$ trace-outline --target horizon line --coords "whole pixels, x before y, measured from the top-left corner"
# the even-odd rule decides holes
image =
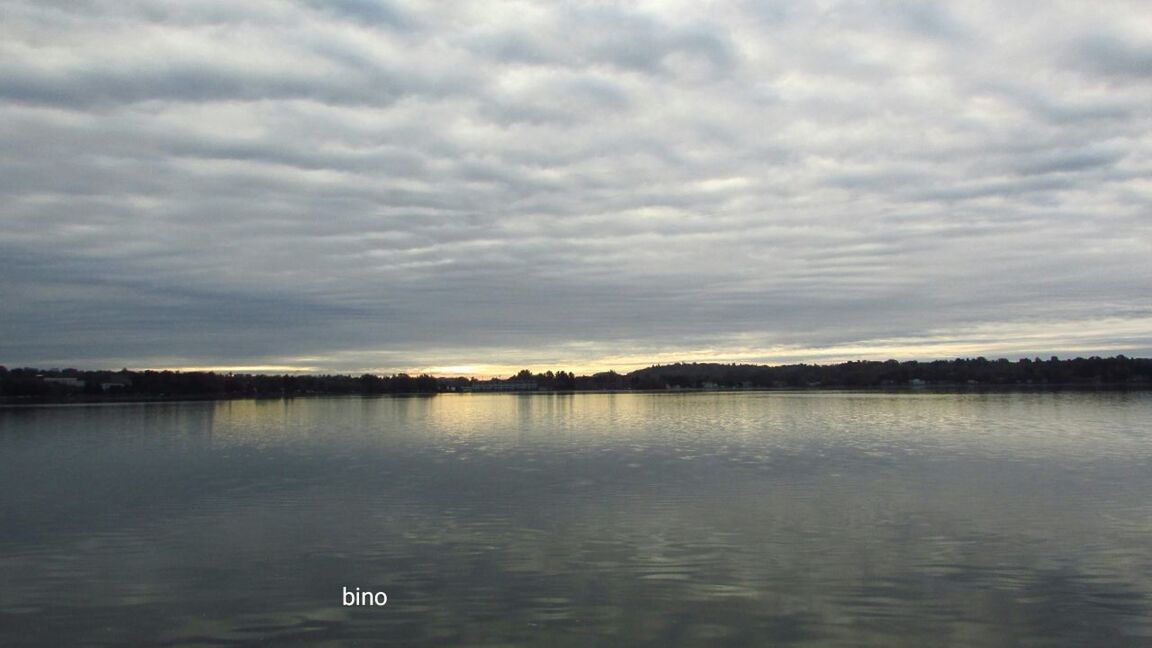
[[[507,365],[508,370],[483,375],[475,372],[432,372],[422,368],[374,370],[370,369],[326,370],[319,367],[303,367],[288,365],[207,365],[122,367],[118,369],[107,368],[81,368],[74,366],[11,366],[0,363],[0,367],[11,371],[15,369],[33,369],[45,371],[114,372],[126,371],[139,372],[207,373],[260,375],[331,376],[341,375],[348,376],[364,375],[387,376],[405,374],[412,376],[426,375],[435,378],[468,378],[476,380],[505,380],[526,369],[533,374],[563,371],[579,376],[592,376],[597,374],[613,372],[623,375],[643,369],[680,365],[722,365],[768,367],[778,367],[802,365],[831,367],[859,362],[874,362],[923,363],[965,361],[982,359],[989,362],[1005,361],[1018,363],[1024,360],[1047,362],[1052,360],[1067,361],[1096,358],[1105,359],[1152,360],[1152,357],[1133,356],[1124,353],[1079,355],[1052,353],[1048,354],[1019,354],[1014,357],[964,356],[920,358],[858,358],[828,362],[808,361],[761,362],[709,360],[684,360],[652,362],[631,368],[609,367],[589,371],[585,366],[579,371],[554,365]],[[451,369],[480,368],[476,364],[437,368]]]

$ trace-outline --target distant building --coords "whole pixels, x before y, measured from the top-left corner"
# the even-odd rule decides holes
[[[100,383],[101,389],[104,391],[128,389],[133,385],[130,377],[126,375],[114,375],[108,380]]]
[[[50,377],[42,379],[47,383],[70,387],[82,388],[85,386],[85,382],[77,378],[69,377]]]
[[[483,392],[523,392],[538,391],[539,387],[536,382],[528,381],[507,381],[492,380],[485,382],[479,382],[473,383],[464,388],[464,391]]]

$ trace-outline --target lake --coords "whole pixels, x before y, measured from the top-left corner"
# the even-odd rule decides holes
[[[457,645],[1152,646],[1152,393],[862,393],[817,391],[581,394],[444,394],[435,396],[16,407],[0,408],[0,645],[7,646]],[[385,606],[344,606],[343,591],[387,592]]]

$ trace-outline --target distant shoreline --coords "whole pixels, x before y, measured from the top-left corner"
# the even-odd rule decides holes
[[[1046,360],[1022,358],[1015,361],[979,357],[926,361],[857,361],[828,365],[766,365],[707,363],[680,363],[652,366],[623,374],[611,371],[579,376],[563,370],[535,373],[526,369],[506,378],[483,379],[403,374],[269,375],[198,371],[89,371],[73,369],[0,368],[0,404],[111,403],[288,398],[326,396],[425,395],[448,393],[519,393],[810,391],[844,390],[882,392],[942,392],[1070,390],[1152,390],[1152,359],[1119,356],[1060,359],[1054,356]]]
[[[68,397],[22,397],[0,396],[0,407],[59,405],[138,404],[249,401],[278,401],[302,399],[357,399],[449,397],[463,395],[540,396],[557,396],[599,394],[670,394],[803,393],[937,394],[1096,392],[1152,392],[1152,383],[1074,383],[1070,384],[1038,385],[956,384],[949,385],[861,387],[829,386],[723,388],[631,389],[597,389],[471,392],[408,392],[364,394],[360,393],[334,394],[330,393],[235,395],[213,395],[179,394],[160,396],[117,396],[79,395]]]

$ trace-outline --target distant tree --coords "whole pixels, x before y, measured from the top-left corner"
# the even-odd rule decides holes
[[[554,381],[554,389],[568,391],[576,389],[576,376],[571,372],[560,371],[555,374]]]

